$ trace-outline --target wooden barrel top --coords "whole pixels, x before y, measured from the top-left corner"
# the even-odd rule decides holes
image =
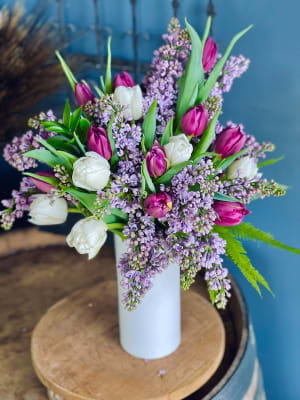
[[[84,262],[82,257],[65,245],[65,237],[42,232],[34,228],[8,233],[0,236],[0,280],[1,284],[0,299],[1,308],[0,313],[1,326],[0,335],[0,399],[11,400],[47,400],[46,391],[37,378],[32,367],[29,348],[33,329],[47,309],[64,297],[69,296],[76,290],[87,288],[98,282],[114,279],[115,273],[112,247],[106,245],[101,251],[101,259],[109,268],[100,268],[98,259]],[[237,289],[235,289],[230,304],[226,311],[220,313],[226,332],[226,350],[222,363],[211,379],[192,398],[210,398],[216,387],[224,384],[238,363],[237,356],[242,357],[244,345],[247,341],[247,317],[245,313],[244,304]],[[199,283],[194,289],[198,292],[202,290]]]

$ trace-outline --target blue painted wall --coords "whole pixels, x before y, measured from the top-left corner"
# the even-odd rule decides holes
[[[273,233],[277,238],[294,246],[300,247],[300,220],[299,205],[300,189],[299,166],[300,136],[300,67],[299,22],[300,4],[298,0],[291,0],[287,3],[279,0],[229,0],[225,1],[215,0],[218,15],[215,21],[215,37],[222,49],[235,33],[251,23],[255,23],[255,28],[236,46],[235,53],[242,53],[251,59],[251,68],[242,79],[235,82],[233,89],[225,98],[223,121],[230,119],[244,124],[247,132],[255,134],[260,141],[272,141],[277,147],[275,156],[285,155],[286,159],[280,163],[266,168],[265,175],[291,187],[286,197],[268,199],[263,202],[258,201],[250,206],[252,213],[247,219],[256,226]],[[247,248],[255,265],[264,275],[276,295],[275,299],[264,291],[262,300],[232,265],[231,271],[239,283],[245,295],[254,324],[258,343],[258,351],[263,370],[268,400],[295,400],[300,398],[300,348],[299,344],[300,330],[300,292],[299,288],[300,276],[300,258],[295,255],[271,248],[249,244]],[[150,40],[140,39],[141,58],[146,61],[160,42],[160,34],[164,32],[171,14],[170,6],[171,0],[140,0],[137,9],[139,29],[150,34]],[[113,37],[112,49],[115,56],[121,56],[128,59],[132,59],[132,50],[129,36],[124,39],[123,32],[131,30],[129,0],[104,0],[101,14],[104,25],[112,29]],[[92,0],[84,0],[84,7],[80,7],[83,1],[73,0],[66,7],[66,23],[72,23],[78,28],[93,25]],[[199,29],[203,29],[206,1],[184,0],[179,17],[188,16],[191,23]],[[92,33],[88,33],[72,44],[71,51],[94,53],[97,48]],[[30,8],[36,0],[28,0],[24,2]],[[2,175],[10,172],[1,165]],[[48,11],[55,14],[55,5]]]

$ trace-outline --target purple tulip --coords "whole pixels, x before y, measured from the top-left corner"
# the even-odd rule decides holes
[[[199,136],[203,133],[207,126],[208,122],[208,113],[206,109],[205,109],[203,105],[199,105],[197,106],[192,108],[183,115],[181,122],[181,127],[184,133],[189,136]]]
[[[161,176],[162,175],[163,175],[166,170],[167,166],[166,154],[164,148],[160,145],[158,141],[155,141],[150,151],[147,153],[146,158],[147,167],[148,171],[151,176],[156,178]]]
[[[130,74],[125,71],[122,71],[122,73],[115,76],[113,83],[113,89],[115,89],[120,86],[131,87],[133,87],[135,84]]]
[[[250,213],[243,204],[235,202],[220,201],[216,201],[213,206],[214,209],[218,216],[214,222],[216,225],[225,226],[231,226],[239,224],[243,219],[244,216]]]
[[[148,196],[144,202],[144,208],[146,212],[146,213],[155,218],[160,218],[164,217],[167,213],[171,211],[172,207],[172,200],[170,196],[166,193],[165,192],[161,192],[159,193],[154,193]]]
[[[85,83],[84,82],[82,83],[76,83],[75,86],[75,95],[77,102],[78,106],[85,106],[86,103],[90,101],[93,101],[95,97],[89,86]]]
[[[107,160],[109,160],[112,156],[112,151],[111,147],[106,130],[104,128],[91,126],[88,132],[87,143],[87,144],[88,151],[93,151],[97,153]]]
[[[53,188],[53,186],[52,185],[48,183],[43,181],[36,178],[31,177],[31,179],[34,184],[41,192],[49,194]],[[39,171],[41,172],[36,172],[37,175],[48,177],[55,177],[55,175],[53,171]]]
[[[243,148],[246,138],[245,132],[242,132],[240,127],[235,127],[233,128],[227,128],[220,133],[217,137],[214,147],[214,151],[219,154],[221,154],[222,158],[225,158],[238,152]]]
[[[217,54],[217,46],[212,37],[209,37],[206,41],[204,46],[202,60],[203,68],[204,72],[208,72],[214,65],[216,60]]]

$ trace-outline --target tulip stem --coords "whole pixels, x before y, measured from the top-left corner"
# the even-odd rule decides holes
[[[112,224],[107,224],[107,226],[108,230],[112,230],[111,231],[115,230],[122,229],[124,228],[124,224],[122,223],[110,223]]]
[[[68,212],[71,213],[77,213],[82,214],[82,211],[77,208],[68,208]]]

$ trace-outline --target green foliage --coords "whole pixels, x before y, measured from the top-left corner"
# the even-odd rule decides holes
[[[114,215],[120,219],[124,221],[128,221],[128,214],[126,214],[119,209],[117,208],[110,208],[110,211],[112,215]]]
[[[72,170],[72,166],[67,158],[56,150],[52,145],[43,139],[38,137],[35,139],[38,141],[55,156],[56,156],[58,161],[57,164],[65,166],[68,170]]]
[[[167,124],[160,141],[161,146],[163,146],[169,143],[170,137],[172,136],[173,132],[173,123],[174,119],[175,118],[171,117]]]
[[[108,137],[112,151],[112,157],[110,161],[111,165],[113,168],[117,165],[118,161],[118,159],[117,150],[115,146],[115,142],[112,135],[112,128],[113,122],[115,118],[115,116],[114,114],[108,124],[107,131]]]
[[[192,155],[191,159],[194,160],[198,159],[201,154],[207,151],[207,150],[211,144],[215,137],[215,131],[216,123],[218,119],[221,109],[219,109],[209,123],[202,135],[200,141],[196,146]]]
[[[209,34],[212,21],[212,17],[210,15],[207,19],[206,25],[204,31],[204,33],[202,39],[203,47],[204,47],[206,40],[207,39]]]
[[[171,181],[172,178],[177,174],[184,168],[188,165],[192,163],[189,159],[188,161],[183,162],[174,166],[168,170],[160,177],[156,180],[156,183],[159,184],[165,184]]]
[[[219,170],[220,168],[223,172],[224,171],[239,157],[243,155],[249,151],[249,148],[246,148],[232,155],[221,160],[216,163],[215,168]]]
[[[71,110],[70,104],[68,99],[67,98],[65,105],[63,115],[63,125],[67,127],[68,128],[70,128]]]
[[[257,164],[258,168],[274,164],[284,159],[285,157],[286,156],[281,156],[277,158],[264,161]]]
[[[215,193],[213,198],[216,200],[221,201],[238,202],[239,202],[239,200],[233,197],[217,192]]]
[[[81,118],[79,122],[79,124],[77,128],[77,133],[81,143],[86,143],[87,141],[88,132],[90,128],[91,124],[86,118]]]
[[[67,186],[62,186],[65,191],[66,192],[70,194],[86,207],[92,214],[95,209],[95,203],[97,198],[97,194],[95,193],[89,193],[83,192],[77,189],[71,188]]]
[[[73,144],[69,143],[69,139],[65,136],[61,135],[57,135],[47,139],[47,143],[48,143],[54,147],[58,150],[62,150],[69,153],[76,155],[79,155],[80,153],[78,149],[78,147]]]
[[[277,240],[270,234],[256,228],[249,223],[242,223],[238,225],[231,227],[231,231],[234,237],[245,240],[259,241],[263,242],[268,245],[276,247],[280,249],[286,250],[293,253],[300,254],[300,249],[285,245],[285,244]]]
[[[112,83],[111,64],[111,36],[108,37],[107,46],[107,62],[106,69],[105,88],[105,93],[108,94],[112,93]]]
[[[146,115],[143,122],[142,128],[145,148],[149,151],[151,148],[153,144],[155,135],[156,127],[156,115],[157,99],[155,98]]]
[[[147,167],[146,161],[145,158],[142,164],[142,169],[141,171],[142,175],[144,178],[147,186],[152,193],[155,193],[156,191],[155,187],[149,174]]]
[[[81,118],[82,112],[82,106],[80,106],[72,113],[70,121],[70,129],[72,132],[76,131],[77,128]]]
[[[49,151],[45,149],[34,149],[36,150],[31,150],[23,154],[24,157],[29,157],[41,162],[52,167],[54,167],[60,163],[60,159],[54,155]]]
[[[35,178],[46,183],[48,183],[54,186],[58,183],[58,179],[54,178],[55,177],[51,177],[43,176],[38,174],[26,172],[22,172],[24,173],[22,174],[30,177]]]
[[[238,40],[245,34],[254,26],[252,25],[251,25],[239,33],[233,38],[221,59],[219,60],[210,74],[210,75],[205,84],[203,87],[199,87],[199,90],[197,98],[197,103],[203,103],[208,97],[221,72],[224,65],[231,52],[232,49]]]
[[[178,131],[180,127],[180,122],[182,117],[185,113],[189,109],[194,106],[197,96],[198,91],[202,88],[204,80],[204,75],[202,63],[202,55],[203,49],[202,45],[201,40],[198,34],[190,24],[185,20],[186,25],[192,44],[192,49],[191,53],[184,75],[180,78],[179,83],[179,87],[178,98],[176,106],[176,126]]]
[[[59,60],[63,70],[73,90],[74,92],[75,90],[75,85],[77,82],[77,81],[71,70],[59,52],[60,51],[56,51],[55,53],[58,59]]]
[[[240,241],[235,238],[232,231],[229,227],[224,227],[215,225],[214,230],[216,232],[226,241],[226,254],[235,264],[238,267],[245,277],[257,291],[261,295],[259,284],[265,287],[268,291],[272,292],[268,284],[262,276],[253,266],[249,258],[248,258],[246,250],[243,247]]]
[[[69,129],[64,125],[55,121],[41,121],[41,124],[49,131],[61,134],[64,134],[69,137],[72,137],[72,134],[71,134]]]

